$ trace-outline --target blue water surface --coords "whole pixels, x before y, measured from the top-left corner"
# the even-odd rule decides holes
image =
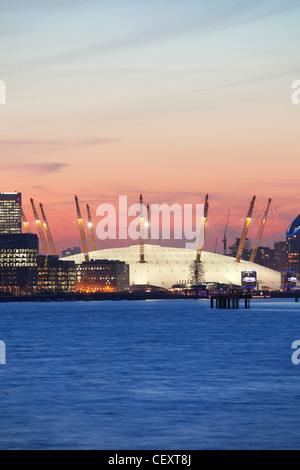
[[[14,303],[0,304],[0,339],[6,343],[6,365],[0,365],[0,449],[101,449],[134,450],[243,449],[300,449],[300,366],[293,365],[291,344],[300,338],[300,305],[290,300],[285,301],[263,300],[252,301],[251,310],[211,310],[207,300],[165,300],[140,302],[94,302]]]

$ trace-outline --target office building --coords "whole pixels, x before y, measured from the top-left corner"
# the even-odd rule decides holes
[[[64,293],[75,292],[76,272],[75,262],[71,261],[65,261],[59,260],[58,256],[45,256],[39,255],[37,259],[38,273],[38,292]]]
[[[34,293],[37,287],[37,257],[39,249],[39,243],[37,235],[31,234],[0,234],[0,291],[5,292],[10,292],[15,294]]]
[[[22,234],[22,226],[21,203],[21,193],[15,192],[6,192],[4,193],[0,193],[0,234]]]
[[[274,244],[275,260],[275,268],[276,270],[281,272],[289,270],[288,269],[288,246],[286,241],[282,242],[281,240],[281,242],[277,242]]]
[[[129,265],[124,262],[108,260],[94,260],[87,262],[77,265],[77,270],[76,291],[91,292],[114,292],[128,290],[129,288]]]
[[[251,248],[251,243],[249,239],[247,237],[245,244],[245,246],[243,252],[243,260],[249,261],[252,251]],[[236,240],[234,244],[229,247],[229,252],[231,257],[236,257],[241,239],[240,238],[236,238]]]
[[[263,266],[270,269],[275,269],[275,250],[269,247],[258,247],[257,254],[255,259],[255,263],[261,266]]]

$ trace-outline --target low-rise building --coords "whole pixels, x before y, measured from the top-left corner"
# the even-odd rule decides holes
[[[109,260],[94,260],[77,265],[76,291],[88,292],[113,292],[129,290],[130,279],[129,274],[129,265],[124,262]]]
[[[20,294],[25,294],[34,293],[37,288],[37,259],[39,247],[39,243],[37,235],[31,234],[0,234],[0,291],[5,292],[9,292],[17,295]]]
[[[65,293],[74,292],[76,283],[76,271],[75,262],[71,261],[60,261],[58,256],[45,256],[39,255],[37,259],[38,278],[37,287],[38,292]]]

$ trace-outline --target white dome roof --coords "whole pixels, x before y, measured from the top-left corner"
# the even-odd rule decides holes
[[[130,265],[130,285],[149,285],[166,288],[171,288],[173,285],[181,283],[188,283],[190,279],[190,268],[196,257],[196,251],[181,248],[163,247],[156,245],[145,245],[145,257],[146,263],[142,264],[139,261],[140,247],[138,245],[124,248],[106,249],[90,253],[90,259],[97,259],[117,260],[124,261]],[[207,252],[203,252],[201,258],[204,271],[205,282],[211,282],[228,284],[241,285],[241,271],[257,271],[257,278],[260,288],[266,287],[275,290],[279,290],[281,283],[281,273],[246,261],[236,262],[234,258]],[[64,258],[66,260],[72,260],[79,264],[84,261],[84,255],[80,254]]]

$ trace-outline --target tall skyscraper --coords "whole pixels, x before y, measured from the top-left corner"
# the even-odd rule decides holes
[[[22,233],[22,218],[20,204],[21,206],[21,193],[15,192],[7,192],[3,193],[0,193],[0,234],[18,234]]]
[[[286,241],[279,241],[281,242],[277,242],[274,244],[275,258],[275,269],[280,272],[284,271],[288,271],[288,246]]]
[[[290,271],[296,271],[297,275],[297,279],[300,280],[300,214],[289,227],[286,235],[288,248],[288,267]]]

